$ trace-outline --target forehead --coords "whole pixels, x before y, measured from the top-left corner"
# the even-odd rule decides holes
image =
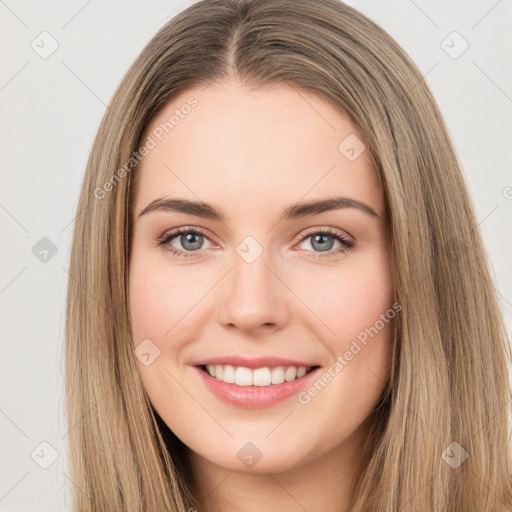
[[[222,205],[222,209],[241,216],[249,208],[253,214],[263,214],[273,208],[304,199],[313,199],[336,195],[343,195],[371,203],[376,210],[383,211],[383,199],[377,176],[372,164],[368,148],[364,149],[363,137],[349,119],[327,100],[319,96],[285,84],[274,84],[253,90],[236,82],[223,82],[188,90],[171,99],[149,123],[144,131],[143,142],[151,140],[147,147],[153,146],[142,160],[138,168],[136,207],[137,212],[157,197],[169,196],[182,197]]]

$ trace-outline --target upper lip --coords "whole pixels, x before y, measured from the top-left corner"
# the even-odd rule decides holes
[[[250,358],[239,356],[220,356],[202,360],[194,363],[195,366],[216,365],[231,365],[237,367],[244,367],[253,369],[265,367],[273,367],[282,366],[287,367],[291,366],[298,367],[314,367],[319,365],[314,363],[275,357],[262,357]]]

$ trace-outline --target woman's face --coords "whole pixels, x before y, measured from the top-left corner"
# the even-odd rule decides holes
[[[195,459],[234,471],[279,472],[331,456],[357,455],[370,427],[365,420],[377,402],[390,372],[392,338],[393,298],[383,194],[362,138],[348,118],[321,97],[281,84],[253,90],[234,82],[224,82],[189,90],[174,98],[149,124],[143,138],[147,151],[137,172],[141,172],[132,213],[134,220],[129,283],[130,308],[137,368],[152,405],[169,427],[191,450]]]

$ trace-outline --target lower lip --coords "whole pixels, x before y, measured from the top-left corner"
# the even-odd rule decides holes
[[[268,386],[240,386],[223,382],[212,377],[205,371],[199,367],[194,367],[198,372],[200,377],[211,392],[221,400],[235,406],[249,408],[260,408],[267,407],[299,393],[312,379],[320,368],[317,368],[300,378],[290,382],[285,382],[281,384],[272,384]]]

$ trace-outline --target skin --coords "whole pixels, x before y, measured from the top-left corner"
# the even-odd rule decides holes
[[[251,90],[234,79],[188,90],[173,99],[150,122],[143,136],[147,136],[193,96],[199,102],[141,162],[132,215],[135,220],[131,250],[129,295],[134,347],[149,337],[161,353],[149,366],[137,363],[138,371],[153,406],[172,431],[188,446],[193,469],[198,478],[202,510],[212,510],[215,502],[225,511],[348,511],[363,458],[361,454],[371,425],[369,417],[389,377],[392,345],[392,320],[307,404],[300,404],[296,395],[264,409],[243,409],[222,402],[205,387],[192,365],[203,358],[227,355],[273,356],[318,362],[325,370],[350,348],[352,341],[392,306],[393,298],[384,198],[367,150],[351,162],[337,147],[351,133],[364,140],[349,119],[324,98],[280,84]],[[282,209],[297,202],[330,198],[337,194],[363,202],[380,214],[380,219],[351,206],[293,220],[277,222]],[[155,211],[136,217],[152,201],[163,196],[211,203],[226,214],[225,222],[169,211]],[[173,247],[186,251],[193,257],[178,257],[156,243],[163,235],[180,226],[203,229],[208,237],[199,237],[200,250],[193,251],[179,234],[172,240]],[[353,247],[337,253],[342,243],[328,237],[330,256],[325,257],[313,240],[315,233],[331,227],[355,242]],[[261,246],[263,253],[249,265],[235,250],[247,236],[252,236]],[[250,440],[262,454],[262,458],[249,469],[236,454]],[[310,228],[315,228],[305,241],[299,241]]]

